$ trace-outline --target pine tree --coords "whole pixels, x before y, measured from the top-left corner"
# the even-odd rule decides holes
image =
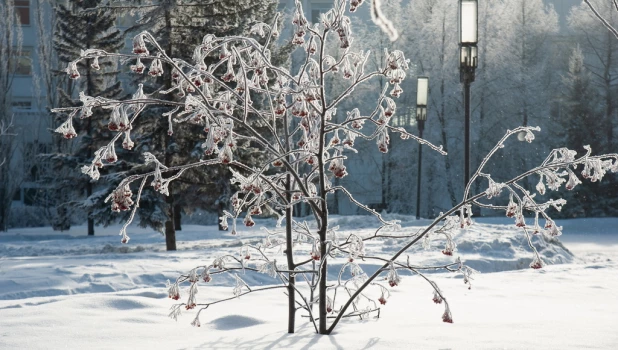
[[[54,184],[60,203],[58,207],[58,217],[54,225],[55,229],[64,230],[70,228],[69,213],[78,206],[85,206],[88,217],[88,235],[94,235],[95,214],[91,204],[99,202],[90,198],[94,192],[93,184],[82,175],[78,175],[73,171],[64,171],[68,168],[74,168],[87,162],[93,155],[93,150],[98,148],[104,140],[109,140],[111,134],[104,126],[100,113],[95,111],[92,115],[82,115],[82,119],[75,125],[75,137],[79,133],[79,138],[64,152],[56,154],[51,157],[55,175],[62,174],[46,180]],[[99,14],[83,10],[98,6],[102,0],[70,1],[69,7],[59,4],[55,9],[57,23],[54,33],[54,48],[63,67],[84,49],[95,48],[107,51],[119,51],[124,45],[124,40],[121,32],[115,28],[115,17],[109,14]],[[65,106],[75,106],[83,104],[78,97],[78,90],[89,96],[96,95],[105,98],[118,98],[122,95],[121,82],[115,82],[119,72],[115,64],[109,61],[87,60],[77,64],[84,77],[79,81],[79,85],[74,85],[73,80],[66,80],[67,90],[60,93],[60,103]],[[82,201],[73,201],[67,205],[69,194],[81,193],[86,199]]]
[[[616,118],[618,111],[618,104],[616,100],[616,92],[618,88],[618,40],[613,33],[618,24],[618,12],[612,2],[594,1],[587,1],[579,6],[573,7],[567,21],[583,51],[583,66],[589,74],[589,80],[590,88],[594,91],[597,110],[594,120],[588,119],[592,124],[587,124],[584,130],[591,131],[590,126],[595,125],[601,127],[594,130],[594,138],[589,134],[581,134],[585,139],[582,143],[591,145],[593,151],[599,152],[613,150],[616,144],[615,138]],[[608,180],[601,184],[594,184],[594,197],[587,196],[586,207],[579,215],[583,214],[596,216],[605,215],[617,215],[616,205],[618,201],[597,200],[602,193],[604,198],[618,198],[618,178],[610,176]],[[606,23],[601,22],[595,15],[601,15]]]
[[[154,35],[168,54],[189,61],[193,55],[192,48],[199,44],[206,34],[221,36],[247,34],[250,27],[258,21],[267,22],[275,16],[277,2],[273,0],[215,2],[163,0],[154,5],[143,5],[141,1],[130,1],[127,7],[103,6],[99,7],[99,13],[109,12],[118,15],[127,15],[131,12],[138,14],[137,23],[126,31],[131,33],[146,30]],[[163,222],[158,221],[159,216],[153,216],[152,219],[141,217],[141,223],[165,232],[167,250],[176,250],[176,230],[180,229],[180,221],[181,209],[188,213],[195,209],[216,210],[222,215],[223,210],[229,207],[229,197],[232,192],[230,184],[231,174],[225,167],[214,167],[205,171],[188,171],[170,189],[170,195],[164,198],[153,195],[146,198],[153,208],[159,208],[163,214]],[[201,135],[195,131],[201,127],[193,125],[184,125],[176,129],[173,134],[164,132],[168,127],[168,118],[161,118],[162,114],[171,111],[167,108],[149,110],[150,117],[135,124],[132,132],[135,136],[134,142],[138,154],[148,150],[162,160],[165,167],[197,160],[204,155],[202,151],[195,151],[204,140],[194,135]],[[159,91],[165,91],[173,86],[173,72],[166,71],[159,76],[143,78],[136,75],[136,82],[142,83],[146,92],[155,92],[157,86],[163,86]],[[247,160],[257,154],[248,144],[239,145],[242,150],[240,156]],[[170,94],[156,93],[156,98],[175,100],[183,97]],[[135,68],[140,65],[136,61]]]
[[[568,144],[579,153],[583,153],[588,145],[593,151],[607,149],[606,141],[603,137],[599,137],[601,131],[606,128],[603,113],[601,98],[594,87],[591,74],[587,69],[584,63],[585,59],[583,52],[578,45],[572,52],[569,61],[569,70],[563,79],[564,91],[563,102],[565,107],[559,121],[562,127],[561,135]],[[578,198],[578,200],[571,200],[574,204],[565,208],[564,215],[568,217],[615,215],[617,201],[611,197],[607,198],[607,194],[613,187],[613,181],[600,183],[584,182],[566,197],[567,201],[572,198]],[[582,169],[582,174],[587,170]],[[611,180],[614,176],[609,176]]]

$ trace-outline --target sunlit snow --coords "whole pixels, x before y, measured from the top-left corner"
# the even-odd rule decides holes
[[[379,319],[346,319],[331,336],[318,336],[299,312],[297,334],[286,334],[287,300],[280,290],[252,294],[221,304],[214,305],[202,313],[200,328],[190,326],[195,310],[185,311],[176,322],[166,317],[173,302],[167,296],[164,283],[223,253],[239,254],[241,244],[258,240],[259,230],[241,233],[236,237],[218,232],[214,226],[187,225],[178,233],[179,251],[165,253],[163,236],[148,230],[129,228],[132,239],[129,245],[119,244],[118,227],[111,227],[90,238],[83,236],[83,227],[73,227],[68,233],[60,234],[48,228],[14,229],[0,237],[0,349],[96,349],[100,348],[163,349],[259,349],[263,348],[326,349],[388,348],[393,349],[612,349],[618,347],[618,334],[614,329],[618,316],[618,265],[615,260],[618,250],[617,219],[582,219],[558,221],[564,228],[563,244],[534,240],[547,266],[539,271],[528,268],[530,254],[522,233],[516,230],[509,219],[481,219],[470,230],[457,236],[458,251],[451,257],[443,256],[438,249],[410,251],[410,262],[448,261],[459,255],[472,267],[483,273],[474,275],[472,290],[468,290],[459,275],[443,273],[431,275],[451,302],[454,324],[446,324],[441,321],[443,306],[432,303],[432,289],[417,277],[403,275],[400,285],[390,289],[392,295],[381,309]],[[213,300],[232,296],[232,276],[216,275],[209,286],[201,287],[198,300]],[[372,234],[372,224],[366,217],[333,217],[341,227],[341,233]],[[250,286],[274,284],[268,275],[248,273],[242,277]],[[391,254],[395,243],[386,239],[366,248],[375,253]],[[404,232],[413,232],[430,221],[396,216],[403,220]],[[336,260],[328,271],[335,274],[339,266]]]

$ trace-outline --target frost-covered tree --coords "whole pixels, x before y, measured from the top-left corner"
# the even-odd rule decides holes
[[[12,88],[18,65],[22,59],[22,32],[19,19],[16,14],[12,1],[0,3],[0,58],[0,105],[0,123],[6,129],[13,121],[13,92]],[[4,166],[0,168],[0,231],[6,231],[13,197],[20,185],[20,178],[24,176],[13,161],[17,146],[15,136],[0,137],[0,162],[4,162]]]
[[[232,208],[220,218],[223,226],[230,226],[232,235],[242,235],[241,226],[252,227],[256,225],[253,218],[271,210],[279,217],[276,227],[265,230],[262,242],[242,245],[239,255],[223,255],[190,270],[168,286],[169,297],[177,301],[186,293],[186,301],[172,307],[170,317],[177,318],[182,310],[198,310],[192,324],[199,327],[201,313],[211,306],[250,293],[280,289],[287,294],[289,309],[288,332],[295,332],[295,312],[301,309],[319,334],[330,334],[343,317],[368,317],[388,302],[389,290],[401,283],[400,271],[409,271],[427,282],[435,303],[445,305],[441,320],[452,324],[453,318],[445,295],[425,273],[428,269],[461,273],[467,285],[473,271],[458,258],[442,266],[414,265],[403,254],[417,243],[430,249],[434,239],[443,242],[441,253],[450,257],[457,252],[452,236],[472,225],[471,210],[472,205],[503,211],[522,229],[532,251],[531,268],[542,268],[543,264],[533,244],[534,239],[552,239],[562,232],[549,215],[550,208],[560,210],[565,203],[562,199],[538,200],[535,195],[564,188],[571,190],[581,182],[574,171],[583,168],[582,177],[598,182],[609,171],[618,171],[618,154],[593,156],[588,146],[580,158],[575,151],[563,148],[553,150],[541,164],[510,178],[494,178],[485,170],[489,160],[500,153],[513,136],[523,133],[525,141],[532,142],[538,128],[526,126],[507,131],[483,160],[467,186],[461,201],[417,232],[401,232],[397,220],[387,221],[378,213],[356,200],[344,186],[334,185],[334,179],[348,176],[347,161],[357,143],[374,142],[381,152],[388,152],[391,135],[413,140],[443,155],[443,149],[390,124],[398,111],[396,101],[401,95],[409,64],[401,50],[387,50],[385,64],[374,71],[366,65],[371,52],[350,50],[353,35],[348,11],[354,11],[361,1],[339,1],[315,25],[308,25],[299,0],[293,15],[294,42],[305,56],[304,64],[292,71],[273,65],[267,43],[280,32],[275,17],[270,24],[258,23],[253,27],[251,36],[206,36],[194,50],[190,61],[170,57],[153,35],[143,32],[134,37],[132,54],[111,53],[98,49],[86,50],[67,66],[67,74],[76,79],[81,76],[77,63],[89,59],[134,58],[144,65],[143,71],[155,75],[170,70],[174,79],[172,89],[149,91],[140,86],[128,101],[83,95],[81,106],[55,109],[57,113],[66,115],[66,121],[56,131],[64,135],[73,133],[73,119],[101,108],[111,110],[109,122],[125,122],[111,142],[97,150],[91,164],[81,169],[95,180],[107,164],[117,162],[116,145],[122,143],[125,148],[133,143],[129,130],[147,108],[159,108],[167,110],[162,116],[172,133],[185,123],[199,124],[205,139],[202,145],[203,159],[169,167],[149,151],[143,154],[145,163],[152,170],[126,177],[107,198],[113,212],[130,211],[130,218],[121,229],[121,242],[128,243],[127,228],[141,204],[141,196],[146,186],[168,196],[170,184],[188,170],[219,164],[228,166],[239,189],[231,197]],[[329,198],[336,190],[378,219],[381,226],[371,235],[342,234],[329,223]],[[342,104],[367,82],[385,76],[389,82],[374,97],[376,104],[371,108],[339,108]],[[232,296],[220,300],[198,299],[198,289],[223,273],[231,274],[234,279]],[[266,160],[257,166],[249,166],[236,156],[238,142],[248,140],[261,150]],[[366,244],[372,241],[380,242],[386,240],[400,241],[400,248],[393,256],[374,255]],[[268,274],[274,279],[272,286],[250,286],[241,276],[254,273]],[[307,203],[313,215],[312,223],[292,218],[292,207],[299,202]],[[328,76],[346,82],[347,87],[341,93],[327,94],[324,86]],[[530,176],[541,176],[535,194],[521,187],[521,181]],[[338,59],[326,53],[330,36],[336,37],[340,55]],[[488,184],[483,192],[472,195],[469,188],[476,180]],[[365,273],[359,262],[375,262],[379,264],[375,273]],[[158,98],[162,94],[179,93],[183,96],[175,101]],[[338,275],[328,275],[328,266],[341,266]],[[535,219],[527,221],[523,214],[531,214]],[[256,122],[266,131],[258,132]],[[182,284],[188,284],[186,291],[181,291]]]
[[[8,137],[13,136],[11,132],[12,126],[13,128],[12,120],[7,122],[4,120],[0,120],[0,142],[6,137]],[[0,167],[6,164],[6,158],[2,158],[1,160],[0,158]]]
[[[597,146],[599,150],[606,151],[613,149],[616,143],[614,135],[616,126],[617,104],[615,96],[618,89],[618,42],[615,29],[618,25],[618,3],[614,1],[606,1],[586,0],[579,6],[573,8],[568,18],[569,27],[573,30],[582,52],[582,72],[586,77],[586,87],[590,101],[582,101],[581,99],[565,100],[565,110],[569,115],[569,121],[577,115],[584,116],[584,120],[572,121],[576,125],[587,123],[582,128],[578,129],[571,128],[571,137],[578,138],[578,142]],[[601,184],[589,185],[585,187],[590,193],[577,209],[567,213],[569,215],[616,215],[615,203],[609,199],[618,196],[618,179],[613,176]],[[572,61],[565,82],[568,87],[566,93],[573,93],[575,87],[582,84],[573,78],[572,68]],[[600,201],[601,197],[608,198]]]
[[[605,126],[603,130],[603,149],[611,149],[614,144],[614,129],[616,125],[616,110],[618,103],[615,97],[618,86],[618,40],[595,16],[586,4],[582,3],[580,6],[574,7],[569,15],[568,22],[570,27],[576,35],[577,40],[584,53],[584,64],[590,73],[591,82],[602,98],[598,101],[603,110],[602,118]],[[610,1],[591,1],[596,5],[595,9],[602,12],[607,23],[615,27],[618,23],[618,11]]]
[[[584,63],[584,56],[580,47],[576,46],[573,50],[569,60],[569,69],[567,73],[563,78],[565,108],[563,118],[559,121],[564,129],[564,136],[567,143],[575,147],[580,148],[587,144],[589,144],[596,149],[601,147],[603,143],[599,137],[591,137],[604,128],[604,121],[600,117],[599,98],[593,86],[591,74],[587,69]]]
[[[482,160],[483,156],[493,145],[490,136],[500,132],[505,125],[509,127],[533,125],[549,126],[549,104],[552,88],[553,61],[551,55],[552,39],[558,30],[558,17],[552,5],[547,5],[541,0],[489,1],[482,4],[480,17],[479,67],[474,88],[475,101],[473,106],[477,110],[474,119],[476,132],[474,146],[475,158],[474,163],[478,164]],[[543,154],[528,150],[493,165],[507,169],[517,164],[535,164],[542,159]],[[525,183],[525,187],[529,189],[533,185]],[[536,148],[544,144],[542,140]],[[477,183],[476,191],[480,191]]]
[[[457,193],[461,193],[461,177],[457,174],[464,173],[458,169],[463,165],[456,160],[461,159],[461,151],[456,145],[461,143],[461,135],[453,133],[462,130],[463,118],[452,118],[453,115],[463,115],[460,111],[461,101],[457,97],[460,90],[458,66],[457,46],[457,23],[451,19],[457,17],[457,3],[431,0],[430,1],[410,2],[409,11],[415,14],[412,24],[416,30],[410,30],[407,45],[414,50],[412,58],[418,67],[418,73],[430,77],[430,97],[428,109],[428,122],[426,126],[426,136],[435,135],[450,153],[441,159],[436,158],[434,154],[427,154],[426,164],[439,163],[436,167],[440,178],[436,190],[442,192],[444,197],[443,203],[435,203],[439,207],[449,207],[457,202]]]

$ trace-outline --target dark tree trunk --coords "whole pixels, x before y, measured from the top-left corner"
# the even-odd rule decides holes
[[[320,248],[322,260],[321,261],[321,266],[319,272],[320,276],[319,285],[319,334],[328,334],[327,326],[327,264],[325,260],[327,253],[326,245],[327,217],[326,210],[322,216],[323,221],[319,232],[320,240]],[[326,195],[322,198],[325,199]],[[325,206],[322,207],[326,209]]]
[[[165,222],[165,230],[166,246],[166,250],[169,251],[173,251],[177,250],[176,245],[176,235],[172,220],[169,220]]]
[[[293,243],[292,221],[293,221],[293,206],[288,206],[285,211],[286,221],[286,255],[289,271],[293,271],[296,267],[294,262]],[[295,328],[296,303],[295,296],[295,275],[289,272],[288,277],[288,333],[295,333]],[[292,176],[288,173],[286,177],[285,190],[286,190],[285,197],[288,204],[292,202]],[[284,132],[286,143],[286,150],[288,153],[291,148],[289,133],[289,121],[286,114],[284,117]],[[289,164],[292,158],[288,155],[285,159]]]
[[[176,250],[176,235],[174,215],[174,195],[173,184],[169,183],[169,194],[166,198],[167,210],[167,217],[165,225],[166,249],[169,251]],[[173,56],[173,47],[171,37],[172,24],[171,21],[171,15],[168,8],[165,13],[165,24],[167,31],[167,51],[168,55]],[[171,166],[172,160],[172,156],[168,149],[172,136],[165,134],[163,143],[164,145],[163,149],[165,153],[164,158],[164,164],[167,166]],[[163,78],[165,86],[169,89],[172,84],[171,72],[167,69]]]
[[[181,225],[181,205],[177,204],[175,204],[174,207],[174,226],[176,231],[180,231],[182,230]]]
[[[295,275],[289,272],[288,277],[288,333],[295,333],[295,316],[296,312],[295,289]],[[292,218],[292,206],[285,209],[286,221],[286,254],[288,266],[288,270],[293,271],[295,267],[293,255]],[[286,184],[286,199],[289,203],[291,200],[291,175],[288,174]]]
[[[86,126],[86,133],[88,137],[87,139],[89,144],[87,146],[87,159],[91,159],[93,154],[92,150],[94,141],[92,137],[92,118],[88,118]],[[92,207],[89,206],[87,212],[87,236],[94,236],[94,223],[93,212]],[[90,60],[87,60],[87,93],[89,96],[93,96],[94,88],[91,73],[91,64]],[[92,183],[91,183],[89,178],[86,187],[86,198],[88,198],[92,195],[93,189]],[[87,47],[91,47],[89,42]]]

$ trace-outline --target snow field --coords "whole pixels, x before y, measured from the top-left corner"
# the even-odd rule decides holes
[[[427,349],[618,349],[618,335],[614,327],[618,320],[617,271],[618,235],[614,234],[618,219],[595,219],[585,223],[575,219],[558,223],[565,226],[564,242],[575,258],[560,245],[537,240],[544,260],[555,263],[540,270],[516,269],[529,260],[529,252],[517,230],[494,219],[479,219],[489,223],[479,224],[455,239],[460,248],[456,254],[483,273],[474,275],[473,288],[469,291],[459,276],[445,273],[431,274],[448,299],[454,319],[453,325],[440,322],[444,306],[433,304],[430,286],[416,276],[403,276],[400,286],[389,288],[392,295],[380,312],[380,319],[344,319],[331,337],[315,335],[312,326],[298,313],[297,334],[287,335],[287,300],[280,289],[250,294],[234,300],[212,306],[201,313],[201,328],[190,326],[196,310],[184,311],[177,322],[166,317],[173,302],[167,298],[164,282],[223,253],[239,254],[240,241],[258,241],[261,232],[254,230],[235,237],[219,234],[215,227],[187,226],[179,234],[179,252],[164,253],[163,237],[156,233],[133,229],[131,243],[120,246],[117,227],[106,229],[93,238],[81,237],[80,228],[63,235],[52,234],[51,229],[14,230],[0,236],[0,349],[106,349],[113,348],[150,349],[260,349],[264,348],[323,349]],[[197,301],[232,297],[231,276],[215,275],[211,285],[201,285]],[[411,250],[410,258],[429,263],[454,259],[441,255],[438,240],[431,251]],[[342,217],[341,232],[371,234],[371,228]],[[272,284],[274,280],[267,276],[247,273],[241,277],[251,286]],[[367,251],[386,256],[396,248],[386,240],[367,247]],[[421,222],[410,221],[403,224],[411,231]],[[337,273],[336,263],[328,273]],[[369,272],[372,265],[362,265]]]

